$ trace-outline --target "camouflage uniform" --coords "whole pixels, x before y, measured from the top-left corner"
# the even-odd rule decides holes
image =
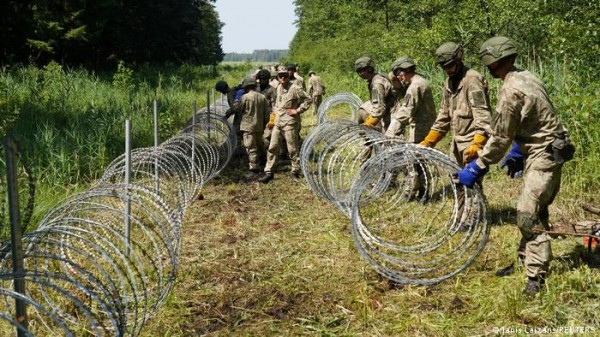
[[[249,167],[251,171],[256,172],[259,170],[259,151],[262,146],[261,139],[263,132],[265,115],[268,115],[269,111],[269,105],[265,96],[254,90],[250,90],[242,96],[240,103],[241,119],[240,128],[242,135],[243,145],[248,155],[249,163]]]
[[[385,133],[390,123],[390,112],[396,100],[392,90],[392,85],[388,79],[382,74],[376,73],[368,84],[368,88],[370,95],[370,101],[371,105],[370,116],[379,120],[381,124],[381,132]]]
[[[406,141],[412,143],[419,143],[427,134],[436,117],[435,106],[431,89],[428,82],[421,76],[416,74],[412,77],[411,82],[406,91],[404,98],[400,104],[395,105],[391,114],[391,122],[389,127],[386,132],[386,136],[392,137],[396,134],[398,130],[406,125],[410,125],[409,133],[405,138]]]
[[[314,113],[317,114],[319,107],[322,102],[324,91],[324,87],[322,79],[317,75],[311,72],[309,75],[310,76],[308,81],[309,85],[308,86],[308,94],[312,99],[314,107]]]
[[[517,205],[517,223],[522,235],[518,250],[526,268],[527,276],[531,278],[545,278],[552,255],[549,234],[537,234],[534,229],[549,229],[549,218],[548,207],[553,201],[560,188],[562,163],[551,153],[554,141],[568,139],[568,133],[559,120],[546,91],[541,81],[528,71],[514,69],[507,73],[500,91],[490,138],[479,154],[477,166],[486,167],[501,160],[504,154],[514,140],[518,144],[526,159],[523,189]]]
[[[282,83],[277,87],[276,106],[276,118],[274,128],[273,126],[267,157],[267,163],[264,170],[266,174],[273,174],[273,169],[276,164],[280,149],[280,135],[282,134],[287,144],[288,154],[291,161],[291,166],[292,173],[300,173],[299,154],[299,148],[298,144],[299,140],[297,129],[298,130],[300,126],[300,115],[310,107],[311,100],[302,88],[287,81],[285,88]],[[286,109],[296,109],[298,113],[293,116],[288,115]]]
[[[407,89],[403,100],[394,106],[391,117],[391,122],[389,127],[386,131],[386,137],[393,137],[404,132],[405,125],[409,125],[409,131],[408,135],[404,134],[404,140],[411,143],[419,143],[427,134],[435,119],[435,106],[431,89],[427,80],[418,74],[414,74]],[[404,193],[409,198],[421,197],[425,193],[426,179],[426,175],[421,165],[416,164],[404,170],[405,177],[404,182]]]
[[[457,75],[460,80],[454,89],[452,78],[446,78],[444,87],[444,91],[441,105],[439,113],[431,129],[435,130],[444,135],[451,130],[452,138],[450,152],[450,157],[463,168],[468,163],[464,161],[463,153],[471,144],[474,138],[475,134],[487,135],[490,129],[491,117],[489,102],[489,87],[487,82],[483,76],[478,72],[463,65]]]

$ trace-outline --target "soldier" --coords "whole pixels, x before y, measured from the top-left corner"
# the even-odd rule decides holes
[[[463,51],[461,46],[453,42],[448,42],[441,45],[436,51],[436,60],[438,64],[446,73],[449,77],[445,80],[442,101],[438,116],[426,137],[420,144],[429,147],[434,147],[451,130],[452,136],[450,147],[450,156],[459,166],[463,167],[477,157],[478,151],[482,149],[487,140],[491,121],[491,114],[488,83],[480,73],[463,64]]]
[[[310,98],[302,88],[290,82],[287,70],[283,70],[278,72],[280,84],[277,88],[276,105],[276,116],[267,155],[267,163],[264,170],[264,175],[258,180],[264,183],[270,182],[274,177],[273,170],[277,162],[280,149],[280,135],[282,133],[287,144],[288,153],[291,163],[291,174],[293,178],[300,178],[299,148],[298,144],[299,140],[297,130],[300,126],[300,114],[307,110],[310,106],[311,102]]]
[[[271,73],[267,69],[262,69],[257,73],[257,77],[259,84],[256,90],[260,93],[264,95],[268,103],[268,107],[267,114],[264,116],[263,123],[264,132],[262,136],[262,144],[260,156],[262,164],[266,163],[266,150],[268,149],[270,140],[271,132],[273,125],[271,123],[270,128],[267,125],[270,119],[270,116],[273,112],[273,108],[276,98],[276,88],[270,85],[269,81]],[[274,114],[273,116],[273,122],[274,120]]]
[[[435,106],[431,89],[427,80],[416,72],[416,64],[409,56],[403,56],[392,63],[392,70],[394,74],[406,88],[406,92],[404,97],[399,104],[394,105],[391,115],[391,121],[389,126],[385,133],[387,137],[393,137],[399,134],[404,134],[404,140],[411,143],[418,143],[423,140],[433,123],[436,117]],[[422,169],[421,165],[415,164],[412,168],[407,170],[404,188],[405,196],[409,199],[422,198],[426,192],[425,187],[425,174]],[[409,129],[408,134],[403,133],[407,125]]]
[[[369,114],[362,124],[366,126],[377,128],[384,132],[389,125],[390,117],[390,111],[395,102],[395,98],[392,89],[392,85],[388,79],[383,75],[375,72],[375,64],[371,57],[361,57],[355,61],[354,66],[355,70],[361,78],[367,81],[371,104]]]
[[[319,106],[322,102],[325,91],[325,87],[322,80],[320,76],[316,75],[314,71],[309,71],[308,75],[309,77],[308,93],[311,98],[313,102],[314,109],[314,113],[317,114]]]
[[[395,136],[402,127],[409,126],[409,133],[405,138],[406,142],[417,143],[424,139],[435,119],[435,104],[433,100],[433,95],[428,81],[416,72],[416,65],[410,57],[405,56],[396,60],[392,65],[392,70],[394,74],[407,89],[405,95],[400,104],[396,104],[393,109],[391,115],[391,122],[386,132],[386,136],[391,137]]]
[[[256,91],[257,84],[255,78],[248,77],[243,80],[242,85],[246,94],[241,96],[239,107],[242,116],[240,126],[242,134],[243,145],[248,156],[249,164],[249,168],[252,173],[257,174],[260,172],[259,163],[259,150],[262,146],[261,137],[263,133],[265,116],[269,114],[269,104],[265,96]]]
[[[569,139],[568,133],[559,120],[553,105],[544,86],[538,78],[528,71],[519,69],[514,66],[517,50],[512,41],[505,37],[498,36],[485,41],[480,48],[479,57],[494,78],[500,78],[503,82],[499,94],[490,137],[476,159],[472,161],[457,174],[461,184],[470,187],[488,172],[490,165],[498,162],[509,147],[514,144],[504,160],[508,175],[514,176],[515,171],[524,168],[524,186],[517,204],[517,225],[522,235],[518,249],[518,255],[524,264],[528,280],[524,292],[527,296],[538,293],[544,285],[552,255],[549,235],[540,231],[549,230],[549,215],[548,208],[559,191],[562,167],[564,162],[572,159],[575,150]],[[514,263],[496,272],[499,277],[514,273]]]
[[[222,94],[227,96],[227,99],[229,107],[225,114],[225,118],[228,119],[232,115],[234,115],[233,124],[233,129],[236,134],[238,141],[238,145],[240,144],[241,136],[240,128],[241,118],[241,114],[238,108],[239,101],[244,92],[244,90],[240,84],[232,88],[228,86],[227,82],[221,80],[217,82],[214,89]]]
[[[304,80],[300,75],[298,71],[298,67],[297,64],[293,63],[287,63],[286,66],[285,66],[288,72],[290,82],[293,84],[300,86],[305,92],[306,90],[306,86],[304,82]]]

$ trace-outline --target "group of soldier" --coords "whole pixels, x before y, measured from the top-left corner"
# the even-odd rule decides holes
[[[366,56],[355,60],[354,67],[359,76],[367,81],[370,99],[361,106],[361,124],[378,129],[389,137],[401,137],[410,142],[433,148],[446,134],[451,133],[450,156],[462,169],[458,172],[457,181],[468,188],[481,184],[491,165],[499,162],[511,177],[523,176],[524,185],[517,204],[517,224],[521,233],[521,239],[517,250],[519,262],[524,266],[528,280],[524,292],[531,295],[543,289],[552,255],[549,235],[543,231],[549,230],[549,217],[548,208],[559,191],[562,165],[572,158],[575,150],[570,141],[568,133],[561,123],[542,82],[530,72],[514,66],[518,54],[516,46],[509,38],[498,36],[489,39],[482,44],[478,56],[491,75],[503,81],[493,119],[491,112],[488,83],[482,74],[463,64],[463,48],[455,42],[443,43],[435,52],[436,62],[447,75],[444,85],[440,110],[436,112],[431,88],[427,80],[416,72],[416,64],[410,57],[404,56],[394,61],[388,76],[376,72],[374,60]],[[499,277],[513,274],[516,267],[513,263],[495,272]],[[417,188],[409,193],[424,193],[418,177],[423,173],[417,171],[413,185]]]
[[[523,188],[517,204],[517,224],[521,233],[521,239],[517,249],[518,261],[524,266],[528,280],[524,292],[532,295],[543,289],[552,255],[549,234],[549,207],[559,190],[563,163],[572,158],[575,150],[567,131],[561,123],[542,82],[530,72],[515,67],[517,49],[513,41],[498,35],[482,43],[478,56],[491,75],[503,81],[493,119],[491,112],[488,83],[483,75],[463,63],[463,48],[457,43],[447,42],[438,47],[435,53],[436,62],[446,74],[440,108],[436,111],[433,93],[428,81],[418,73],[415,61],[406,55],[392,62],[391,71],[387,76],[376,72],[374,60],[367,56],[358,58],[354,64],[355,72],[368,83],[369,99],[359,109],[359,122],[368,127],[378,129],[388,137],[402,137],[405,141],[433,148],[446,134],[451,133],[449,156],[462,168],[457,175],[458,182],[468,188],[481,184],[491,165],[499,162],[511,177],[523,177]],[[226,116],[235,115],[234,124],[247,154],[251,173],[261,182],[267,183],[274,179],[274,169],[280,155],[280,149],[285,142],[291,165],[291,174],[295,179],[300,176],[299,150],[301,121],[300,115],[314,103],[316,112],[324,94],[323,81],[311,70],[308,93],[295,63],[269,70],[259,68],[253,75],[244,79],[238,87],[230,88],[222,81],[217,83],[216,90],[227,95],[229,106]],[[412,181],[410,193],[413,200],[421,197],[425,192],[423,172],[415,171],[406,177]],[[513,263],[495,272],[499,277],[513,274],[516,267]],[[262,175],[260,167],[261,148],[266,149],[266,161]]]
[[[300,177],[300,164],[299,155],[301,120],[300,115],[306,111],[314,104],[314,112],[318,110],[325,89],[322,79],[311,70],[308,74],[309,78],[308,92],[303,78],[299,75],[297,64],[289,63],[284,66],[278,66],[268,70],[261,67],[250,76],[246,77],[238,86],[231,88],[223,81],[217,82],[215,89],[228,97],[229,108],[225,114],[226,119],[234,115],[233,126],[248,156],[249,166],[251,174],[250,179],[257,179],[261,182],[268,183],[274,179],[274,171],[281,153],[281,149],[284,145],[291,164],[291,176],[296,179]],[[261,176],[261,157],[265,165]]]

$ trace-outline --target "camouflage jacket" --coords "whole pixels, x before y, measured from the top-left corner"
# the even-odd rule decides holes
[[[269,105],[264,95],[253,90],[250,90],[241,97],[240,105],[241,119],[240,130],[247,132],[262,132],[264,128],[264,118],[268,113]]]
[[[427,80],[416,73],[412,78],[411,82],[407,89],[403,100],[393,108],[391,117],[403,125],[409,125],[410,131],[405,140],[412,143],[417,143],[423,140],[428,133],[436,117],[436,111],[432,91]]]
[[[454,142],[460,152],[464,151],[470,144],[476,134],[481,134],[487,137],[490,129],[491,115],[488,84],[484,77],[477,71],[464,67],[462,77],[455,90],[450,89],[452,79],[448,78],[445,80],[444,91],[441,106],[436,120],[432,128],[440,133],[445,134],[451,130]]]
[[[309,78],[308,83],[308,93],[310,97],[322,95],[324,94],[324,87],[322,79],[318,75],[314,75]]]
[[[486,167],[501,160],[509,147],[514,140],[520,147],[527,160],[527,168],[547,169],[554,165],[548,149],[557,138],[568,137],[568,133],[559,120],[557,115],[544,86],[538,78],[528,71],[515,69],[505,76],[499,95],[494,118],[492,124],[491,136],[483,149],[479,154],[478,165]]]
[[[311,98],[306,93],[302,88],[290,82],[289,81],[285,87],[281,84],[277,87],[276,94],[277,94],[276,98],[275,111],[277,116],[275,124],[281,127],[288,126],[293,126],[300,123],[300,114],[307,110],[312,102]],[[286,113],[286,109],[297,109],[298,114],[291,116]]]
[[[395,98],[392,89],[392,84],[384,75],[376,73],[368,83],[368,87],[370,95],[370,100],[372,105],[371,116],[378,119],[389,120],[390,113],[391,109],[395,102]]]

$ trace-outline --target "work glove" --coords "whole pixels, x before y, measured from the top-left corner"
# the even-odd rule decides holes
[[[267,126],[270,130],[271,129],[274,127],[276,118],[276,114],[273,112],[271,112],[270,115],[269,120],[267,124]]]
[[[481,168],[477,165],[476,160],[473,160],[463,169],[458,172],[458,179],[461,184],[467,187],[472,187],[478,179],[482,177],[488,172],[488,168]]]
[[[523,173],[524,165],[524,156],[518,144],[513,142],[511,149],[502,161],[501,160],[500,168],[506,168],[506,174],[512,178],[518,178],[522,177]]]
[[[475,134],[474,138],[470,145],[469,146],[463,153],[463,162],[466,163],[470,162],[478,157],[478,151],[482,149],[485,144],[487,140],[487,136],[480,134]]]
[[[439,132],[435,130],[430,130],[424,140],[420,142],[420,145],[428,147],[433,147],[442,139],[444,135]]]
[[[378,118],[375,118],[369,115],[363,123],[362,125],[364,125],[370,127],[374,127],[378,124],[379,120]]]

